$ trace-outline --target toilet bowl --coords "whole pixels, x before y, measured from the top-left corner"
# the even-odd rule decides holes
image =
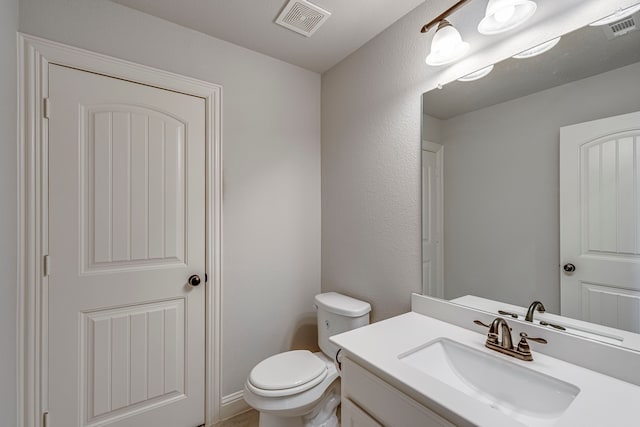
[[[245,383],[244,396],[247,403],[260,412],[260,427],[280,427],[319,426],[334,427],[338,426],[337,417],[333,423],[330,422],[340,399],[340,389],[339,374],[334,362],[322,353],[312,353],[308,351],[292,351],[273,356],[258,364]],[[272,378],[266,378],[268,370],[272,372]],[[267,382],[275,379],[278,373],[282,374],[278,380]]]
[[[322,352],[313,353],[306,350],[289,351],[272,356],[257,364],[252,370],[245,383],[244,398],[249,405],[260,412],[260,427],[339,427],[336,409],[340,402],[340,374],[335,361],[338,348],[328,341],[330,336],[369,324],[370,304],[334,292],[316,295],[315,301],[318,312],[318,341]]]

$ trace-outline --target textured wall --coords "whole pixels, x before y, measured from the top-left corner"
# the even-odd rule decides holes
[[[421,24],[437,10],[435,4],[445,5],[446,1],[434,1],[419,7],[322,76],[322,281],[323,291],[338,291],[371,302],[373,306],[372,320],[379,320],[409,310],[411,292],[421,291],[420,187],[420,98],[425,82],[425,41],[417,36]]]
[[[445,154],[444,178],[445,188],[445,297],[449,299],[471,294],[524,306],[535,300],[542,300],[549,311],[559,313],[560,304],[559,235],[559,127],[640,110],[640,85],[634,84],[640,74],[640,63],[625,67],[456,117],[443,122],[442,131]]]
[[[447,82],[514,54],[526,48],[585,25],[617,7],[631,4],[636,0],[568,0],[561,3],[550,0],[540,0],[559,8],[559,13],[546,15],[544,25],[533,26],[518,33],[492,38],[475,38],[474,47],[483,39],[483,49],[450,67],[428,68],[424,63],[432,35],[424,36],[419,33],[420,26],[455,2],[450,0],[431,0],[418,7],[322,76],[322,289],[340,291],[371,302],[373,306],[373,320],[379,320],[409,310],[409,293],[421,291],[420,204],[420,158],[421,94],[436,87],[437,82]],[[499,42],[495,45],[487,45],[488,41]]]
[[[20,31],[212,82],[223,85],[223,145],[224,157],[223,236],[223,352],[222,383],[224,396],[240,390],[250,369],[262,358],[289,348],[293,340],[298,339],[312,316],[312,298],[320,289],[320,75],[104,0],[21,0],[20,5]]]

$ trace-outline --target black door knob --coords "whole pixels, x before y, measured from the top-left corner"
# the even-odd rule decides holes
[[[196,287],[200,285],[201,283],[201,279],[199,275],[193,275],[189,277],[188,282],[190,286]]]
[[[568,263],[564,265],[563,268],[565,272],[570,273],[574,272],[576,269],[575,265],[571,264],[572,263]]]

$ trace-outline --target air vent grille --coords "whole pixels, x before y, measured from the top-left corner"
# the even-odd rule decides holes
[[[310,37],[331,15],[331,13],[305,0],[291,0],[285,7],[275,22],[284,27],[303,35]]]
[[[621,20],[610,24],[605,27],[605,32],[609,40],[626,34],[637,29],[636,27],[636,23],[633,16]]]
[[[635,28],[635,22],[633,18],[634,17],[628,17],[630,18],[611,24],[611,30],[615,33],[625,32],[625,33]]]

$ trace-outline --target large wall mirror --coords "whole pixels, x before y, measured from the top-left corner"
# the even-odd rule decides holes
[[[474,81],[455,81],[423,95],[422,171],[423,175],[423,293],[496,313],[530,320],[539,325],[640,350],[640,12],[629,20],[612,25],[589,26],[565,35],[546,53],[523,59],[511,58],[495,65],[489,75]],[[543,303],[529,309],[535,300]]]

